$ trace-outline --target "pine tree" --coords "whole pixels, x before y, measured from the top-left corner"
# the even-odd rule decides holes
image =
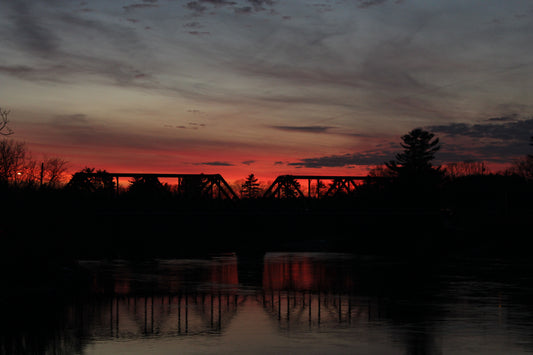
[[[419,128],[417,128],[402,137],[403,142],[401,145],[404,149],[402,153],[396,154],[396,160],[386,163],[387,168],[389,169],[399,177],[414,178],[424,177],[428,175],[432,175],[436,172],[440,171],[440,167],[434,168],[431,163],[435,156],[435,154],[440,148],[439,139],[435,138],[434,134]]]
[[[241,196],[244,198],[257,198],[260,192],[260,184],[258,183],[258,179],[253,175],[255,174],[250,174],[247,178],[245,182],[241,185]]]

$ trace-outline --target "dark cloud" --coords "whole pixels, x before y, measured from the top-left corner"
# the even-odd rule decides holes
[[[255,163],[257,161],[253,160],[246,160],[248,161],[243,161],[241,164],[249,166],[250,165]]]
[[[190,35],[201,36],[206,35],[210,35],[210,32],[208,31],[190,31],[188,32]]]
[[[381,5],[389,1],[387,0],[357,0],[358,7],[361,8],[366,8],[374,6]],[[404,2],[404,0],[397,0],[393,2],[396,4],[400,4]]]
[[[253,11],[252,7],[248,6],[244,6],[246,7],[241,7],[235,8],[235,13],[240,14],[249,14],[253,12]]]
[[[124,10],[129,11],[135,10],[137,9],[141,9],[154,8],[158,7],[158,5],[153,3],[138,3],[140,4],[135,4],[124,6],[123,7]]]
[[[212,6],[216,8],[225,7],[232,8],[236,14],[249,14],[255,12],[263,11],[267,10],[266,6],[272,7],[276,2],[272,0],[246,0],[245,6],[236,6],[239,4],[235,1],[225,0],[194,0],[196,1],[191,1],[186,4],[186,8],[193,11],[198,15],[204,14],[208,9],[208,5]]]
[[[196,29],[203,28],[203,27],[200,23],[195,21],[196,22],[190,22],[183,25],[183,27],[187,28]]]
[[[55,34],[49,29],[40,13],[35,13],[34,7],[30,6],[24,1],[8,1],[7,4],[8,5],[12,21],[12,33],[7,35],[6,40],[16,38],[17,45],[34,54],[46,57],[56,52],[59,47],[59,40]]]
[[[127,27],[90,18],[76,12],[58,11],[43,14],[39,6],[27,6],[25,1],[8,1],[8,8],[10,12],[9,21],[0,34],[0,38],[12,48],[16,48],[29,59],[44,58],[37,64],[7,64],[0,65],[0,72],[26,80],[65,83],[81,73],[92,75],[100,75],[120,86],[131,85],[145,85],[150,79],[150,75],[122,58],[117,53],[130,53],[135,50],[139,53],[145,48],[133,30]],[[90,43],[74,51],[68,49],[60,44],[60,38],[70,40],[78,35],[88,38],[98,39],[98,51],[94,51]],[[136,18],[127,20],[133,22]]]
[[[510,114],[512,115],[501,116],[499,117],[495,117],[487,119],[487,121],[492,122],[505,122],[516,121],[518,117],[518,114]]]
[[[216,166],[233,166],[235,165],[227,162],[216,161],[212,161],[214,162],[203,162],[198,165]]]
[[[255,11],[262,11],[266,10],[265,6],[273,6],[275,3],[275,1],[271,0],[247,0],[248,3],[251,4],[251,5]]]
[[[273,128],[280,130],[296,132],[315,133],[325,133],[330,129],[335,127],[325,126],[270,126]]]
[[[530,136],[533,135],[533,118],[525,119],[520,119],[518,115],[512,114],[499,117],[490,118],[484,123],[477,124],[459,123],[452,123],[445,125],[431,126],[427,128],[438,135],[445,135],[440,137],[442,143],[442,148],[438,155],[438,160],[443,161],[483,160],[485,161],[503,163],[509,163],[516,158],[528,154],[528,144]]]
[[[32,67],[25,65],[16,65],[12,66],[0,66],[0,72],[11,76],[26,80],[30,80],[39,81],[61,83],[65,82],[65,78],[56,74],[66,71],[66,67],[63,65],[55,65],[44,67]]]
[[[207,7],[202,5],[197,1],[193,1],[189,2],[185,5],[187,9],[194,11],[199,14],[203,13],[206,9],[207,11]]]
[[[374,165],[381,164],[392,159],[394,155],[392,152],[385,152],[381,150],[374,151],[369,151],[360,153],[356,153],[339,155],[334,155],[312,158],[306,158],[302,159],[298,162],[294,162],[288,163],[289,166],[309,168],[338,167],[347,167],[359,165]]]
[[[227,0],[197,0],[202,3],[206,3],[211,4],[215,6],[225,6],[229,5],[231,6],[236,4],[236,2]]]
[[[503,122],[498,124],[496,123],[471,124],[463,123],[453,123],[445,125],[430,126],[428,129],[436,133],[442,133],[452,137],[461,136],[476,138],[488,138],[502,140],[521,140],[530,136],[533,131],[533,118],[525,119],[519,119],[514,115],[506,116],[489,119],[492,122]]]
[[[373,6],[380,5],[388,1],[386,0],[357,0],[358,7],[361,8],[367,8]]]

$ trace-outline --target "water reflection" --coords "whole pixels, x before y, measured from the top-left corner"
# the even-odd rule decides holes
[[[491,260],[477,261],[453,260],[419,267],[419,263],[359,258],[351,255],[319,253],[270,253],[265,255],[241,256],[231,254],[202,259],[163,260],[141,263],[121,261],[109,262],[83,262],[73,278],[64,283],[35,288],[34,280],[27,280],[26,287],[20,287],[2,298],[4,311],[0,341],[1,354],[53,354],[136,353],[254,352],[259,353],[285,352],[386,353],[434,353],[527,352],[532,350],[532,304],[531,265]]]

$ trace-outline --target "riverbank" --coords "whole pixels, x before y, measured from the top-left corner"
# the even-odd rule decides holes
[[[278,208],[249,209],[238,206],[208,206],[208,208],[138,209],[97,208],[79,205],[74,208],[28,210],[23,214],[10,213],[1,231],[3,243],[2,256],[4,260],[24,258],[66,260],[85,258],[169,258],[220,252],[255,252],[283,250],[310,251],[340,251],[364,254],[385,254],[404,253],[408,255],[441,254],[465,252],[480,253],[527,253],[525,247],[528,235],[533,226],[533,212],[527,209],[500,211],[475,209],[447,210],[397,208],[308,208],[285,204]]]

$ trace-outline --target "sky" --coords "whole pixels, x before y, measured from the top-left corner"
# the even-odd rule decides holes
[[[67,160],[73,172],[87,166],[114,172],[220,173],[228,180],[242,178],[253,172],[259,179],[271,179],[280,174],[364,175],[370,167],[391,160],[400,149],[401,136],[418,127],[432,131],[442,141],[437,163],[476,160],[498,168],[532,152],[528,142],[533,130],[533,2],[509,0],[307,0],[116,0],[110,1],[4,0],[0,1],[0,107],[10,110],[11,138],[25,142],[36,160],[54,156]]]

